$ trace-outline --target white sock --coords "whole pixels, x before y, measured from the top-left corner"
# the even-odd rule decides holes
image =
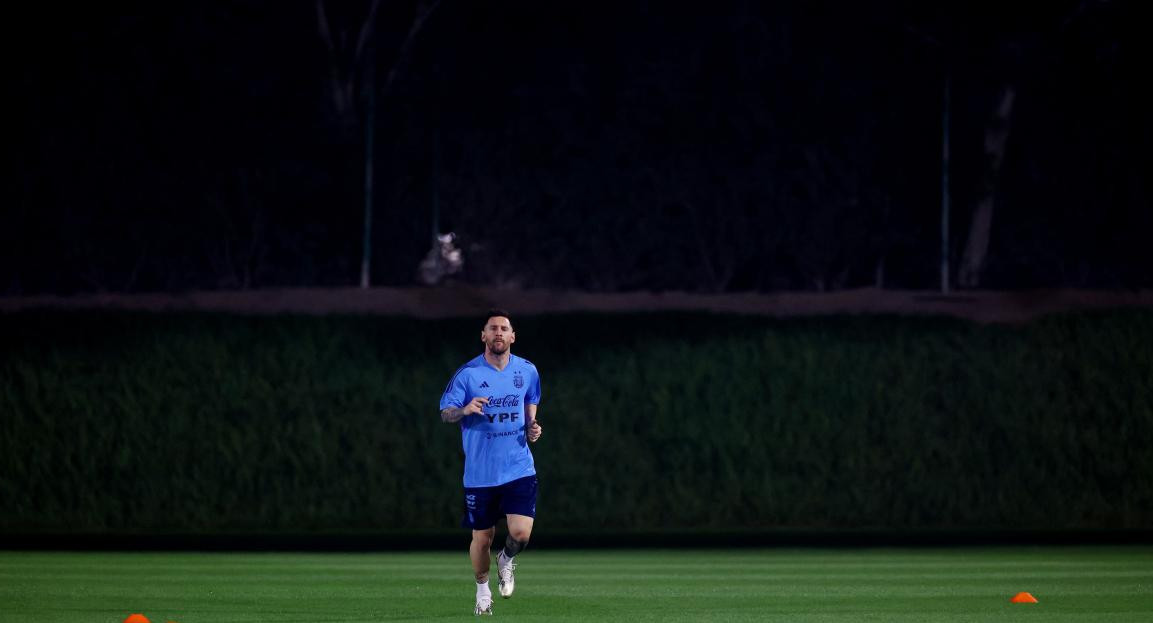
[[[506,567],[516,558],[514,557],[508,558],[502,549],[498,556],[498,567]]]
[[[487,580],[483,582],[477,582],[477,597],[487,596],[491,596],[491,592],[489,584]]]

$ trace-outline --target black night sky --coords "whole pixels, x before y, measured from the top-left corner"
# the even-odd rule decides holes
[[[366,219],[366,156],[371,151],[371,284],[395,286],[456,281],[488,286],[575,289],[727,291],[826,290],[871,286],[930,290],[940,286],[943,170],[948,172],[950,281],[958,288],[1133,288],[1153,286],[1149,160],[1148,38],[1137,1],[971,2],[466,2],[380,2],[320,2],[245,2],[129,2],[39,6],[14,18],[16,196],[5,203],[0,245],[0,296],[356,285],[361,281]],[[455,275],[439,264],[420,273],[436,232],[453,232],[465,264]],[[949,143],[947,170],[941,157],[946,117]]]

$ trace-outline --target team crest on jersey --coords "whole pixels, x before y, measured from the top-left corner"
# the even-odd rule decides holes
[[[516,388],[519,389],[523,388],[524,384],[523,378],[520,372],[518,371],[514,373],[513,383]]]

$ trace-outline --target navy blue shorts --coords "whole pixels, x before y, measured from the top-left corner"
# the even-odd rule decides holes
[[[514,514],[535,517],[535,512],[538,483],[536,474],[493,487],[465,488],[464,494],[465,506],[462,527],[477,530],[485,530],[494,526],[503,515]]]

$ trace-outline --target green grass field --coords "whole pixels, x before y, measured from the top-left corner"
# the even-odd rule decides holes
[[[495,599],[495,618],[528,620],[729,621],[1153,621],[1153,547],[946,548],[942,549],[778,550],[527,551],[520,557],[516,595],[510,600]],[[0,621],[75,622],[120,622],[130,613],[142,612],[154,622],[217,623],[228,621],[339,622],[444,619],[471,619],[474,591],[467,558],[464,552],[340,554],[230,553],[74,553],[0,552]],[[1009,604],[1010,596],[1028,590],[1041,601],[1037,604]]]

